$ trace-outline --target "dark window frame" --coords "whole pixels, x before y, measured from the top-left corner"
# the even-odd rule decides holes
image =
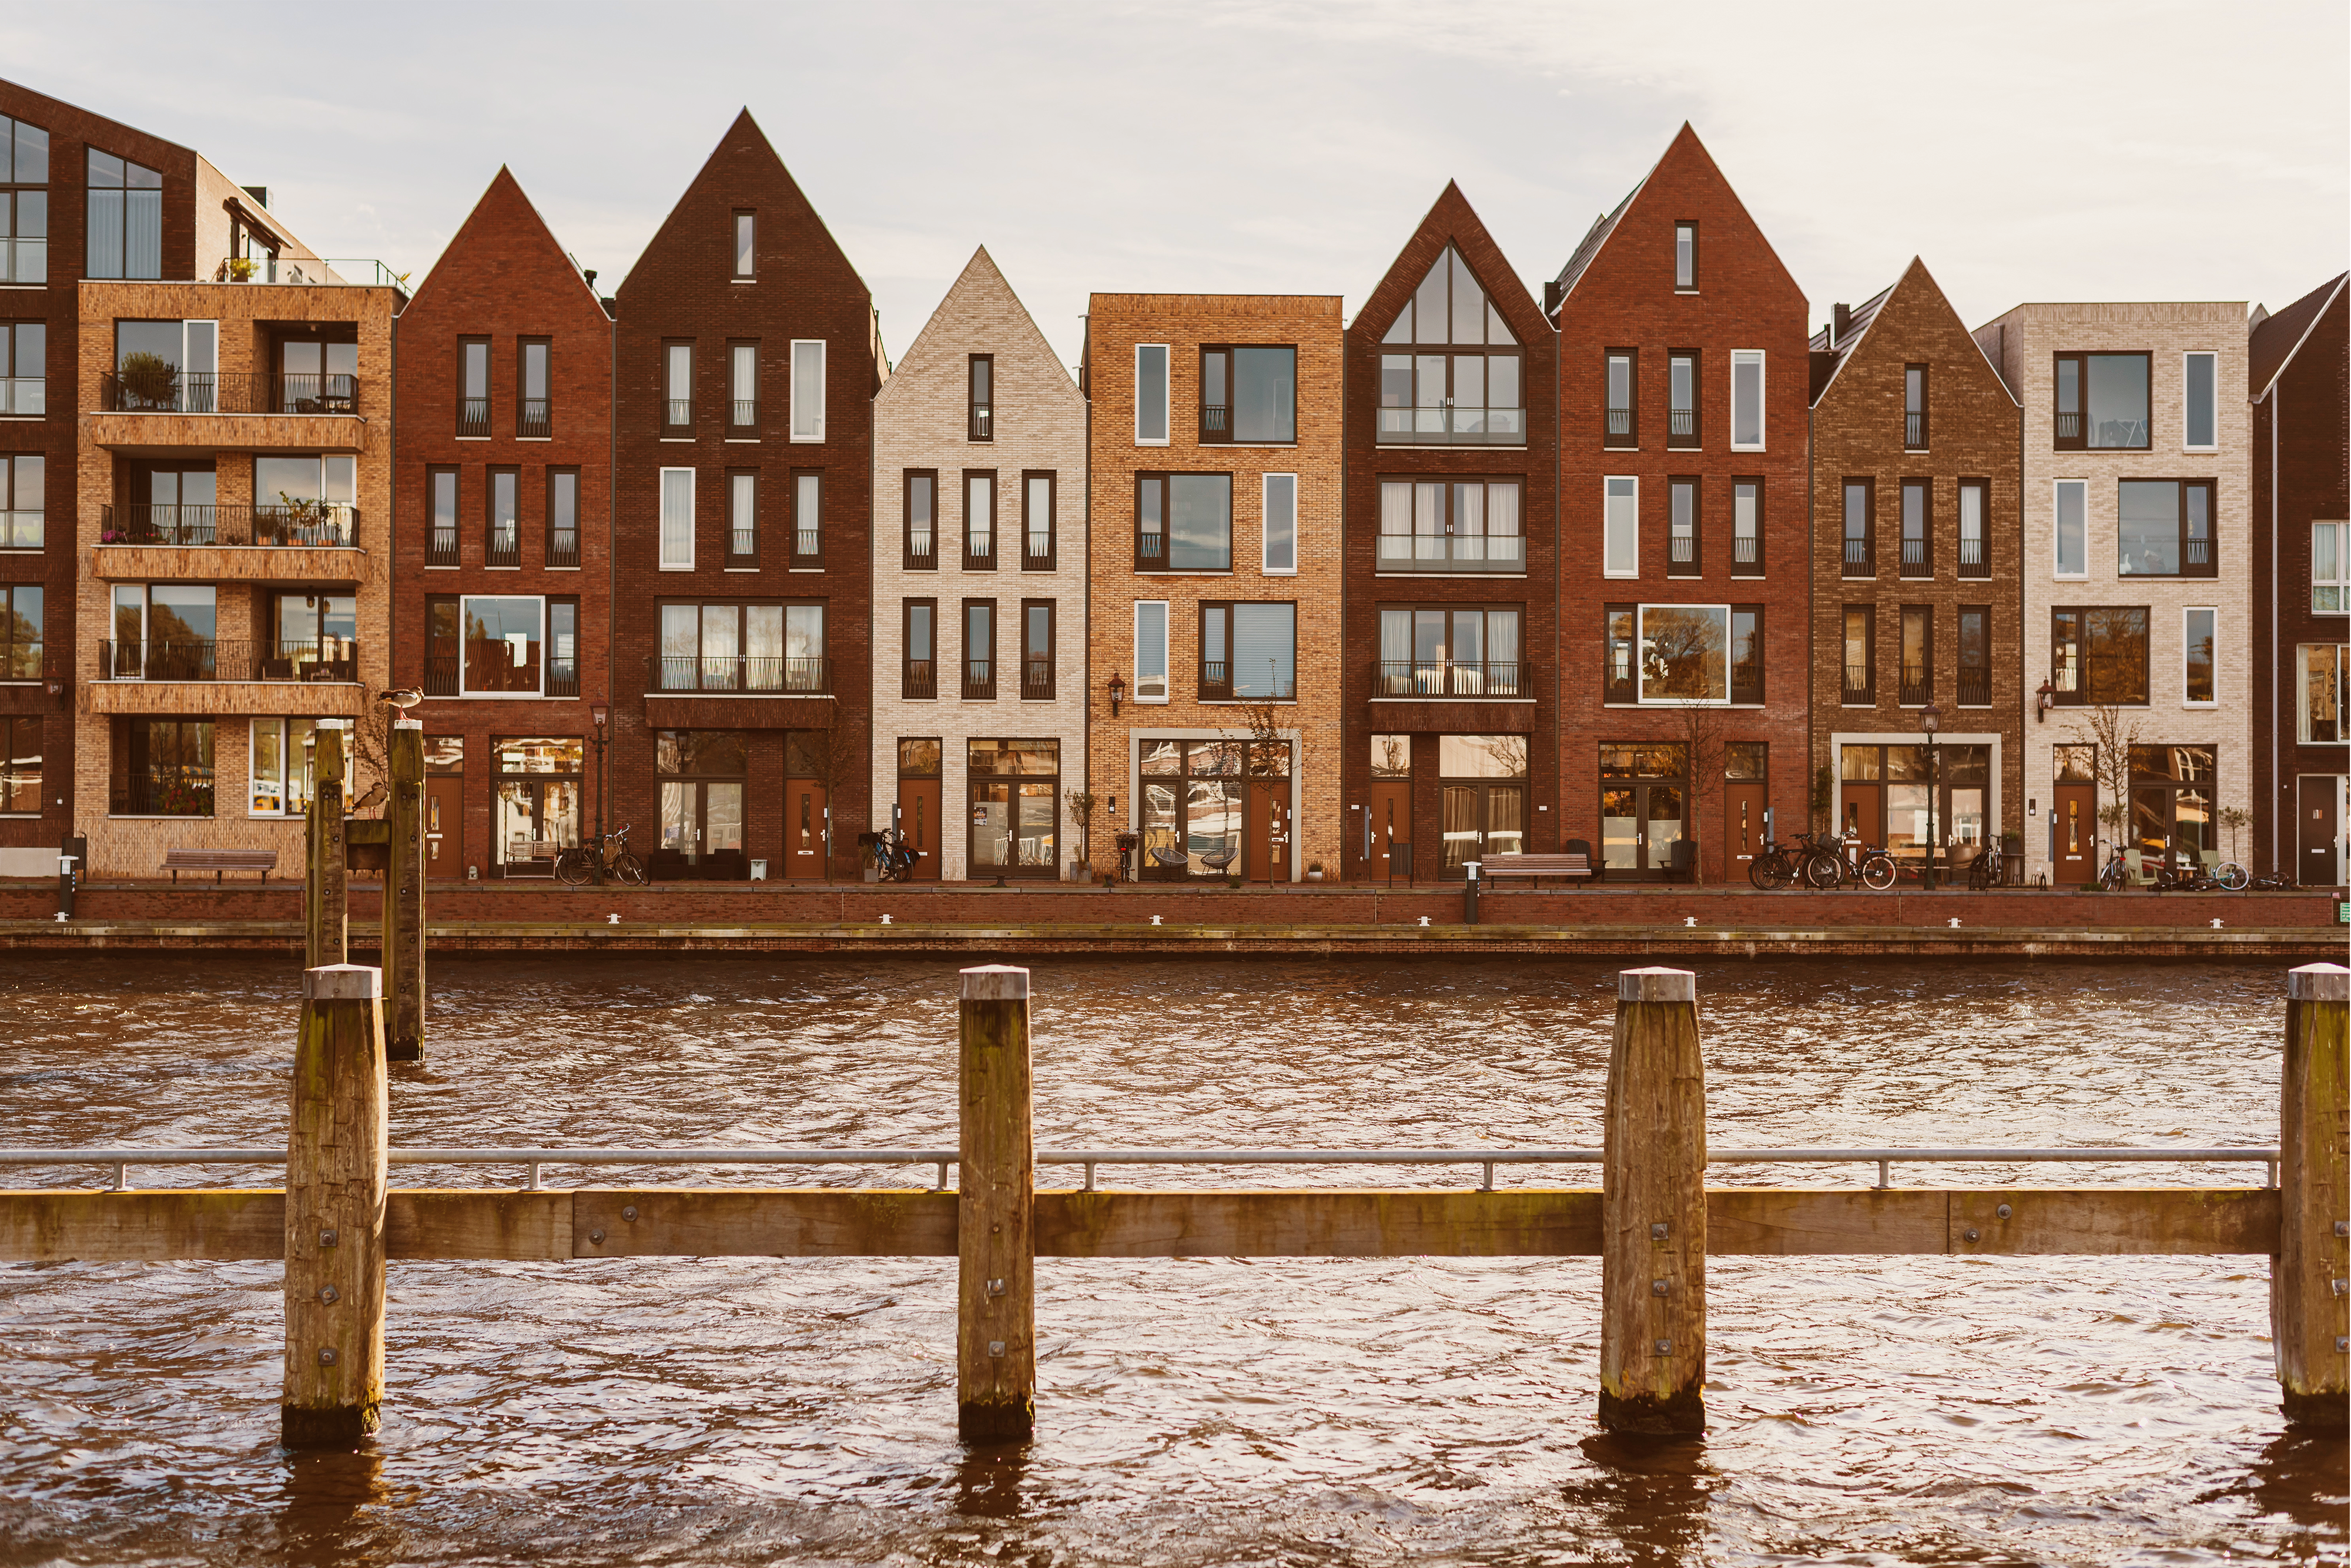
[[[998,693],[998,645],[1001,627],[996,598],[967,597],[961,600],[958,632],[961,665],[960,695],[966,701],[996,700]],[[983,608],[987,611],[987,636],[984,660],[974,656],[972,632],[972,612]]]
[[[660,427],[664,432],[692,431],[695,426],[695,386],[699,369],[696,340],[690,338],[665,338],[660,340],[657,371],[659,392],[663,411]],[[686,397],[681,400],[671,397],[671,362],[674,350],[682,348],[686,351]]]
[[[1933,604],[1905,603],[1899,606],[1897,660],[1897,706],[1922,707],[1932,700],[1935,687],[1935,615]],[[1922,628],[1920,664],[1910,663],[1910,632],[1914,622]]]
[[[520,466],[506,464],[486,465],[483,471],[483,521],[486,567],[513,568],[520,565],[521,506]],[[497,534],[496,504],[500,476],[511,480],[515,509],[513,536],[502,547]]]
[[[1020,601],[1020,695],[1023,700],[1052,700],[1057,695],[1058,606],[1055,599],[1028,598]],[[1030,612],[1041,608],[1046,613],[1045,646],[1041,654],[1029,646]]]
[[[515,412],[517,435],[549,436],[552,429],[552,339],[547,335],[517,337],[517,342]],[[547,394],[536,401],[541,405],[534,412],[528,392],[530,353],[536,348],[545,355],[541,367],[541,378]]]
[[[1058,471],[1024,469],[1019,476],[1021,505],[1021,570],[1029,571],[1050,571],[1056,570],[1058,547]],[[1043,479],[1047,486],[1043,536],[1044,549],[1041,556],[1033,549],[1031,542],[1037,536],[1030,503],[1033,481]]]
[[[1991,611],[1988,604],[1959,604],[1956,610],[1956,706],[1961,707],[1988,707],[1991,706]],[[1970,621],[1977,622],[1977,642],[1981,657],[1979,661],[1970,661]]]
[[[486,438],[491,434],[490,411],[493,382],[492,339],[486,335],[465,335],[458,337],[455,361],[455,434],[461,437]],[[467,392],[469,355],[477,348],[480,355],[482,393],[476,398]]]
[[[1635,601],[1604,603],[1600,643],[1603,655],[1601,680],[1604,705],[1637,706],[1638,693],[1637,649],[1639,603]]]
[[[462,663],[463,624],[461,594],[431,594],[425,598],[425,643],[423,689],[427,696],[455,696],[459,695]],[[445,625],[435,626],[445,618]]]
[[[1963,477],[1958,481],[1957,493],[1959,509],[1954,518],[1957,576],[1961,579],[1989,579],[1991,575],[1991,559],[1993,535],[1991,510],[1992,487],[1990,479]],[[1967,497],[1971,491],[1980,497],[1978,512],[1981,529],[1977,543],[1977,560],[1968,560],[1968,542],[1963,533]]]
[[[737,207],[731,209],[728,231],[729,279],[752,279],[758,277],[758,255],[757,209]],[[747,270],[742,264],[742,230],[747,220],[750,225],[749,264]]]
[[[48,601],[47,585],[42,582],[0,582],[0,680],[37,680],[44,672]],[[16,595],[20,591],[40,596],[41,614],[29,639],[16,639],[13,631],[21,612],[16,608]]]
[[[551,465],[544,469],[546,563],[550,568],[578,568],[580,564],[581,469],[572,465]],[[558,523],[557,488],[559,480],[566,478],[571,482],[571,521],[568,549],[562,543]]]
[[[1924,451],[1928,449],[1929,431],[1930,366],[1924,363],[1908,363],[1904,366],[1904,446],[1906,451]]]
[[[1198,441],[1201,444],[1238,444],[1248,446],[1297,446],[1299,439],[1297,427],[1300,415],[1298,391],[1298,349],[1294,343],[1221,342],[1199,344],[1196,361],[1197,377],[1196,387],[1199,400]],[[1241,441],[1235,433],[1233,412],[1235,351],[1242,349],[1283,350],[1291,354],[1291,432],[1287,439]],[[1207,366],[1211,356],[1221,356],[1226,403],[1213,406],[1207,402],[1208,381]],[[1210,415],[1212,407],[1223,417],[1212,429]]]
[[[1704,576],[1702,483],[1698,476],[1684,475],[1667,477],[1667,579],[1696,579]],[[1687,495],[1690,511],[1687,552],[1681,549],[1682,541],[1675,533],[1675,507],[1678,497]]]
[[[2074,350],[2052,354],[2052,425],[2053,451],[2151,451],[2155,396],[2151,350]],[[2088,371],[2090,360],[2136,358],[2145,362],[2148,405],[2144,441],[2133,445],[2093,446],[2089,444]],[[2074,366],[2076,403],[2072,434],[2066,434],[2066,413],[2059,405],[2059,389],[2062,385],[2062,367],[2069,362]]]
[[[2129,475],[2117,477],[2116,580],[2180,580],[2210,579],[2218,577],[2218,482],[2214,477],[2172,478],[2158,476]],[[2175,532],[2177,572],[2123,571],[2124,559],[2120,523],[2120,500],[2123,485],[2132,483],[2170,484],[2176,486]],[[2189,492],[2201,490],[2205,497],[2205,536],[2199,540],[2189,535]],[[2192,559],[2197,545],[2201,544],[2204,559],[2199,563]]]
[[[913,571],[935,571],[938,570],[939,506],[938,472],[935,468],[904,469],[902,479],[902,522],[903,570]],[[918,483],[927,484],[929,503],[928,549],[918,549],[914,504]]]
[[[824,560],[823,516],[825,508],[825,471],[820,468],[798,467],[789,470],[788,477],[792,530],[790,562],[793,567],[821,569]],[[816,507],[813,526],[801,516],[805,478],[816,480]]]
[[[726,519],[726,542],[722,565],[738,567],[747,564],[757,567],[761,554],[761,517],[764,507],[760,470],[756,467],[729,467],[723,472]],[[735,512],[736,481],[747,477],[751,483],[750,526],[747,530],[738,527]]]
[[[993,443],[994,357],[992,353],[970,353],[967,358],[967,442]],[[983,392],[983,378],[987,383]]]
[[[1703,435],[1702,417],[1703,353],[1697,349],[1674,349],[1667,351],[1667,409],[1668,422],[1667,445],[1669,450],[1695,450],[1702,448]],[[1687,410],[1674,406],[1674,368],[1680,363],[1687,364],[1690,402]]]
[[[1875,547],[1876,517],[1876,476],[1846,476],[1841,479],[1838,491],[1839,504],[1838,517],[1842,577],[1846,580],[1874,580],[1877,575]],[[1857,486],[1864,490],[1863,531],[1860,537],[1859,561],[1855,561],[1855,539],[1847,530],[1850,491]]]
[[[1635,450],[1639,449],[1640,358],[1637,348],[1610,348],[1604,350],[1603,374],[1604,449]],[[1625,403],[1621,409],[1611,401],[1614,395],[1611,381],[1615,360],[1624,359],[1627,364]]]
[[[2152,706],[2151,662],[2152,606],[2143,605],[2073,604],[2049,606],[2049,666],[2053,704],[2067,706],[2101,706],[2147,707]],[[2135,612],[2139,618],[2137,697],[2119,696],[2095,683],[2094,659],[2106,661],[2116,655],[2097,653],[2089,639],[2092,618]],[[2058,676],[2067,672],[2058,663],[2064,617],[2073,617],[2079,664],[2070,672],[2074,677],[2070,690]]]
[[[1766,609],[1762,604],[1733,604],[1729,606],[1727,706],[1762,706],[1764,697],[1768,653],[1765,635]],[[1740,626],[1743,619],[1751,625],[1746,640],[1754,656],[1744,662],[1738,657],[1741,638]]]
[[[1698,219],[1676,220],[1674,227],[1674,261],[1675,288],[1677,292],[1698,292],[1699,225]],[[1682,245],[1686,235],[1688,247],[1688,267],[1686,275],[1682,266]]]
[[[902,600],[901,635],[902,698],[908,700],[935,700],[937,696],[937,673],[940,635],[936,597],[914,597]],[[912,652],[914,622],[916,610],[928,612],[929,657],[916,660]]]
[[[764,369],[760,354],[761,340],[754,338],[733,338],[726,340],[726,386],[727,414],[727,428],[730,433],[757,432],[759,428],[759,410],[762,400],[758,393]],[[747,400],[735,397],[735,361],[739,352],[747,348],[751,353],[751,386],[753,396]]]
[[[456,566],[462,564],[462,468],[455,465],[432,465],[426,468],[423,513],[427,566]],[[447,477],[451,505],[448,524],[445,530],[439,525],[436,490],[443,476]]]
[[[993,468],[967,468],[962,470],[959,494],[962,508],[960,548],[962,569],[967,571],[996,571],[1001,553],[1002,513],[998,471]],[[973,551],[972,483],[979,478],[987,480],[989,526],[987,552]]]
[[[1379,601],[1374,608],[1382,621],[1389,612],[1405,612],[1413,617],[1414,631],[1406,660],[1401,664],[1375,658],[1373,695],[1384,697],[1481,697],[1487,699],[1531,697],[1531,669],[1525,640],[1530,614],[1526,601],[1474,602],[1401,599]],[[1479,644],[1481,652],[1491,652],[1490,618],[1498,613],[1516,616],[1520,657],[1514,662],[1483,658],[1474,663],[1455,659],[1453,614],[1474,612],[1480,616]],[[1417,632],[1419,615],[1425,612],[1445,615],[1443,653],[1432,664],[1420,658]],[[1453,672],[1475,669],[1475,675],[1457,681]]]
[[[831,694],[830,663],[830,598],[806,594],[778,596],[769,594],[682,593],[660,594],[653,601],[654,652],[646,656],[650,666],[647,691],[653,694],[711,691],[767,696],[792,696]],[[779,683],[773,686],[750,685],[747,678],[729,685],[703,685],[699,642],[695,660],[695,684],[684,686],[667,685],[665,664],[672,656],[660,652],[664,612],[676,606],[692,606],[699,612],[711,608],[732,608],[737,613],[736,634],[737,660],[749,661],[745,612],[751,607],[777,607],[782,614]],[[815,654],[795,656],[789,653],[790,611],[812,608],[818,611],[819,645]],[[795,658],[815,664],[813,684],[794,685],[791,665]]]
[[[1765,527],[1767,486],[1761,475],[1732,475],[1729,480],[1731,487],[1729,576],[1734,579],[1761,579],[1766,576]],[[1740,540],[1737,532],[1737,517],[1739,493],[1741,486],[1751,486],[1754,499],[1754,525],[1752,559],[1740,559]]]
[[[1134,477],[1134,569],[1138,573],[1168,571],[1167,472],[1138,472]],[[1155,501],[1156,528],[1146,528],[1154,507],[1146,505],[1146,497]]]
[[[1198,697],[1203,702],[1250,701],[1288,704],[1297,701],[1297,601],[1293,600],[1204,600],[1197,602],[1195,626],[1198,658]],[[1291,678],[1289,691],[1261,697],[1235,697],[1231,673],[1235,644],[1234,610],[1238,605],[1289,605],[1292,615]],[[1221,641],[1225,649],[1221,676],[1212,676],[1212,664],[1207,658],[1209,621],[1216,612],[1222,615]]]
[[[584,653],[580,624],[580,597],[576,594],[551,594],[545,596],[541,636],[542,695],[548,697],[578,697],[580,694],[580,667]],[[572,650],[568,662],[558,659],[558,612],[568,611]],[[568,674],[558,667],[568,664]]]
[[[1842,707],[1876,707],[1876,702],[1875,679],[1876,605],[1867,604],[1843,604],[1838,631],[1839,664],[1843,672],[1840,686]],[[1857,614],[1862,617],[1863,638],[1862,664],[1853,664],[1850,647],[1853,619]],[[1858,674],[1861,685],[1854,684]]]
[[[1932,580],[1936,573],[1934,485],[1929,478],[1906,476],[1899,481],[1901,549],[1896,573],[1899,579]],[[1914,492],[1921,497],[1918,549],[1914,553],[1909,531],[1908,498]]]
[[[1216,469],[1140,470],[1134,476],[1135,537],[1135,570],[1138,574],[1228,577],[1236,575],[1233,552],[1237,526],[1235,519],[1235,471]],[[1224,481],[1227,505],[1224,518],[1226,536],[1225,564],[1221,567],[1194,566],[1176,567],[1172,564],[1174,479],[1198,478]],[[1145,495],[1155,494],[1159,515],[1159,531],[1154,536],[1144,532]],[[1158,554],[1145,554],[1150,538],[1158,540]]]
[[[42,714],[0,716],[0,779],[8,788],[0,791],[0,813],[14,818],[36,818],[44,814],[47,761]],[[14,799],[14,792],[30,789],[31,802],[29,810]],[[21,759],[34,764],[28,770],[17,771],[16,765]],[[31,739],[23,738],[28,727]]]

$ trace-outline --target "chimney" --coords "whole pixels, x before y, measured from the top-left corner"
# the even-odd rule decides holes
[[[1849,304],[1838,303],[1834,306],[1831,341],[1832,350],[1838,347],[1849,333],[1851,313]]]
[[[582,275],[585,283],[592,292],[597,276],[597,271],[593,269],[583,269]]]
[[[241,187],[246,193],[252,197],[256,204],[265,208],[268,207],[268,188],[263,185],[249,185]]]
[[[1556,315],[1562,298],[1560,282],[1554,279],[1545,281],[1543,292],[1543,307],[1546,316]]]

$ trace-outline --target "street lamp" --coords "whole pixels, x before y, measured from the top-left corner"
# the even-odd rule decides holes
[[[1918,713],[1918,727],[1927,738],[1928,789],[1927,855],[1922,884],[1924,891],[1933,891],[1935,887],[1935,857],[1937,842],[1937,820],[1938,787],[1936,741],[1941,716],[1939,708],[1930,701]]]
[[[605,858],[603,852],[604,822],[603,810],[605,789],[604,754],[609,711],[607,704],[591,704],[590,714],[597,756],[597,792],[595,816],[597,852],[594,861],[600,883]]]

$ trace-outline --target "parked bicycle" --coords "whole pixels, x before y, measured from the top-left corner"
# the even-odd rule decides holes
[[[554,873],[565,885],[578,887],[610,878],[625,885],[643,886],[648,880],[643,863],[627,849],[627,837],[632,824],[627,824],[600,838],[592,835],[587,842],[566,850],[558,857]]]
[[[892,828],[860,837],[872,850],[879,874],[879,880],[885,882],[909,882],[913,880],[919,856],[899,830]]]

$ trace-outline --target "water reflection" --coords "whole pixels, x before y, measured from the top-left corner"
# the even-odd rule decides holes
[[[352,1452],[280,1452],[284,1470],[277,1517],[277,1552],[267,1560],[292,1568],[334,1568],[356,1563],[392,1562],[400,1558],[398,1531],[381,1511],[389,1500],[381,1452],[371,1443]]]
[[[966,1517],[1004,1520],[1019,1518],[1025,1506],[1021,1489],[1029,1472],[1029,1444],[1011,1445],[971,1445],[967,1448],[955,1473],[956,1512]]]
[[[1649,1438],[1604,1434],[1584,1438],[1577,1447],[1592,1463],[1593,1472],[1562,1487],[1562,1497],[1575,1513],[1588,1515],[1595,1531],[1620,1547],[1628,1561],[1638,1564],[1676,1565],[1702,1553],[1706,1509],[1713,1480],[1701,1440]]]

